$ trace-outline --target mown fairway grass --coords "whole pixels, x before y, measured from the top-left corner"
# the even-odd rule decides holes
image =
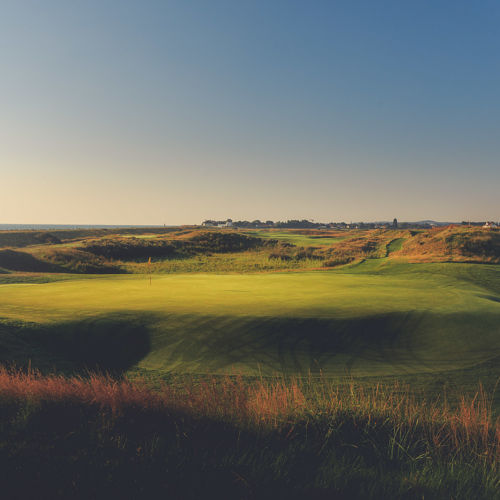
[[[312,234],[303,234],[299,231],[296,232],[292,231],[285,231],[254,230],[250,231],[245,231],[246,234],[261,238],[270,239],[274,239],[299,246],[314,246],[331,245],[342,240],[347,236],[339,235],[332,236],[326,235],[321,235],[321,233]]]
[[[0,284],[0,340],[4,354],[2,361],[14,360],[22,365],[29,358],[43,368],[69,366],[77,360],[80,367],[98,365],[103,369],[119,368],[123,370],[138,369],[159,372],[222,373],[235,372],[251,375],[322,373],[331,376],[394,376],[466,369],[494,359],[500,352],[500,271],[496,266],[456,264],[415,264],[379,259],[334,271],[247,274],[195,274],[153,275],[151,287],[146,276],[109,276],[36,284]]]

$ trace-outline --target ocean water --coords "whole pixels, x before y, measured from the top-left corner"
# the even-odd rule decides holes
[[[102,229],[125,228],[146,228],[170,227],[172,226],[156,225],[82,225],[76,224],[72,225],[58,224],[0,224],[0,230],[44,230],[67,229]]]

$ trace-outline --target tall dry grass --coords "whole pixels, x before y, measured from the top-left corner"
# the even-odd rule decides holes
[[[491,399],[481,386],[473,397],[462,397],[458,405],[452,407],[445,402],[429,402],[412,395],[407,387],[398,384],[369,387],[353,382],[340,384],[310,378],[305,380],[279,378],[249,382],[238,376],[208,377],[200,380],[186,379],[152,385],[144,380],[116,379],[105,375],[91,374],[87,377],[44,376],[32,369],[27,372],[0,368],[0,402],[28,401],[36,405],[46,402],[68,402],[95,405],[112,414],[125,415],[130,408],[189,415],[195,418],[208,418],[248,428],[282,430],[293,433],[294,427],[322,422],[334,427],[347,422],[368,437],[382,434],[390,439],[382,444],[392,456],[402,454],[414,459],[431,458],[453,459],[464,456],[496,468],[500,455],[500,421],[493,416]]]

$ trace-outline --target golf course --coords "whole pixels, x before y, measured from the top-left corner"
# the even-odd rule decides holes
[[[70,362],[77,360],[80,367],[98,364],[102,370],[138,368],[158,372],[185,372],[206,374],[241,373],[246,375],[273,374],[305,375],[322,371],[326,376],[372,376],[401,375],[465,369],[493,360],[500,352],[500,269],[495,265],[447,264],[401,264],[376,261],[338,270],[247,274],[222,274],[206,273],[154,275],[152,279],[144,275],[96,276],[43,283],[13,283],[0,285],[1,342],[11,347],[11,359],[31,357],[31,362],[49,370],[50,366],[70,368]]]
[[[175,498],[202,498],[207,491],[220,498],[375,498],[492,498],[500,485],[497,459],[499,452],[500,265],[499,232],[457,226],[415,231],[391,229],[326,231],[205,229],[200,227],[0,232],[0,406],[4,415],[0,460],[10,466],[6,492],[15,497],[28,470],[34,479],[25,485],[54,495],[54,484],[78,498],[91,498],[94,483],[102,494],[109,488],[126,498],[169,490]],[[75,473],[90,467],[92,483]]]

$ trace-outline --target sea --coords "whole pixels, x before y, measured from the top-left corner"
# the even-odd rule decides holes
[[[68,224],[70,225],[64,224],[0,224],[0,230],[45,230],[68,229],[103,229],[126,228],[149,228],[170,227],[174,227],[167,225],[102,225]]]

